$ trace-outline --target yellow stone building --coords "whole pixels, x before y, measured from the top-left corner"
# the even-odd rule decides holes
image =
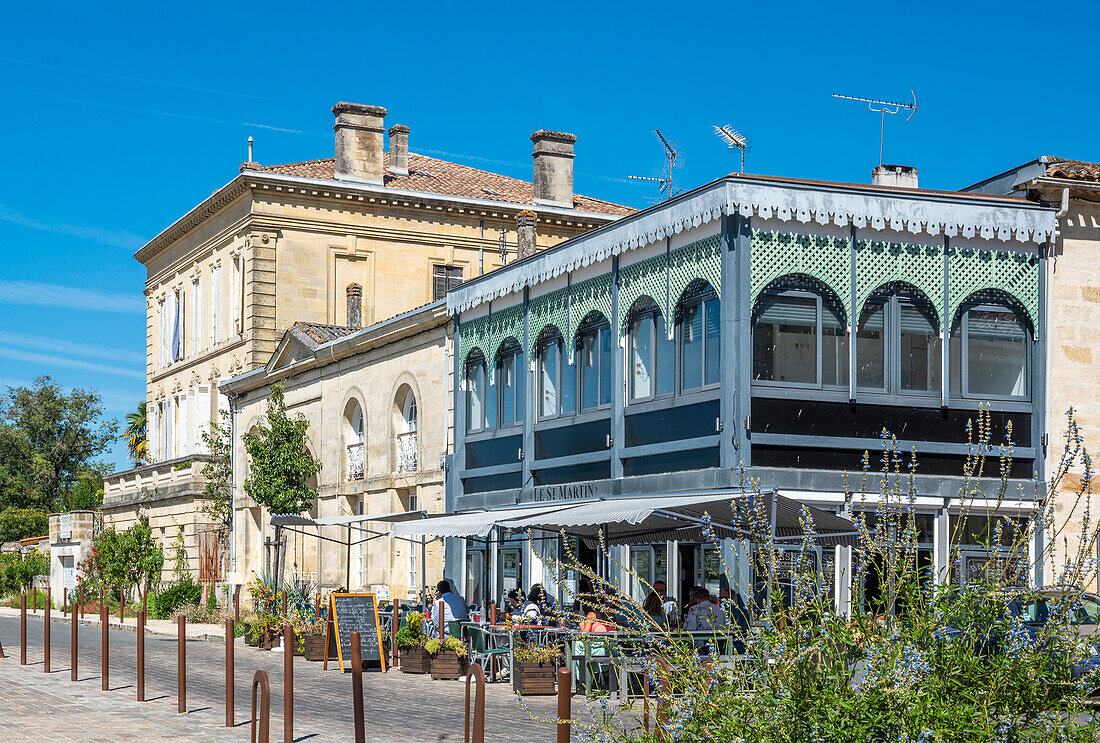
[[[389,149],[384,148],[386,108],[339,102],[334,108],[335,157],[281,165],[241,164],[239,173],[141,248],[134,257],[147,267],[147,393],[149,450],[154,463],[106,477],[103,509],[106,520],[122,528],[143,515],[168,544],[182,525],[192,565],[202,576],[222,576],[230,566],[215,564],[221,551],[200,507],[205,453],[201,434],[229,401],[219,392],[220,380],[266,366],[285,332],[296,323],[338,327],[349,326],[347,292],[354,284],[361,293],[359,324],[366,326],[442,297],[450,286],[632,212],[628,207],[573,193],[574,135],[544,130],[533,133],[533,180],[528,182],[409,151],[410,128],[399,124],[388,128]]]

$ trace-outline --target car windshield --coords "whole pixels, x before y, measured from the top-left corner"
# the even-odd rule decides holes
[[[1041,625],[1047,622],[1056,603],[1055,597],[1039,596],[1019,599],[1016,603],[1023,621],[1029,624]],[[1076,622],[1082,624],[1100,624],[1100,598],[1090,595],[1084,595],[1080,597],[1079,605],[1076,609]]]

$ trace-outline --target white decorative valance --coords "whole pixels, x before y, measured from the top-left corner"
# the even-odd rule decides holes
[[[1024,201],[930,192],[891,192],[869,188],[730,176],[581,236],[452,290],[448,295],[448,311],[452,314],[575,270],[711,222],[729,214],[770,219],[894,231],[902,242],[905,234],[960,236],[1019,243],[1015,250],[1026,250],[1022,244],[1043,244],[1052,237],[1055,227],[1054,210]]]

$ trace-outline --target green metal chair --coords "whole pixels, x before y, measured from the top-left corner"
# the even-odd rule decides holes
[[[496,681],[497,660],[507,665],[510,664],[510,647],[496,647],[496,636],[483,627],[476,625],[466,625],[465,629],[469,643],[470,656],[470,663],[479,664],[491,681]]]

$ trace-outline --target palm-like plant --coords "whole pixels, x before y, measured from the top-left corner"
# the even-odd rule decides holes
[[[122,436],[126,441],[129,456],[135,465],[146,464],[149,460],[147,442],[147,412],[146,401],[142,400],[138,405],[135,411],[126,415],[126,428]]]

